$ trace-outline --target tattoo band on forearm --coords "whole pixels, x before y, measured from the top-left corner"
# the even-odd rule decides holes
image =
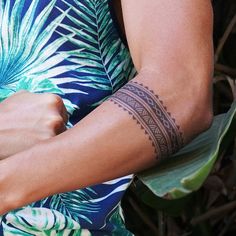
[[[155,149],[156,154],[158,158],[162,158],[168,156],[172,154],[178,150],[183,146],[183,139],[182,134],[179,127],[169,113],[163,103],[159,98],[159,97],[146,87],[136,82],[131,81],[124,86],[114,94],[111,96],[110,100],[121,107],[128,112],[137,122],[145,132],[147,134]]]

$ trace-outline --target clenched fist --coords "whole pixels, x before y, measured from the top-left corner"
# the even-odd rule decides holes
[[[21,91],[4,100],[0,105],[0,160],[16,153],[24,150],[43,140],[50,138],[66,130],[66,124],[68,120],[67,112],[62,100],[59,96],[52,94],[35,94],[25,91]]]

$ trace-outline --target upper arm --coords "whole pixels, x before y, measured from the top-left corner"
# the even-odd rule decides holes
[[[166,68],[166,64],[176,67],[181,66],[180,63],[191,61],[191,65],[194,69],[197,64],[199,67],[199,59],[202,59],[206,61],[205,65],[208,64],[211,66],[212,52],[212,12],[210,0],[196,0],[192,1],[188,0],[175,1],[171,0],[121,0],[126,34],[132,57],[137,70],[150,67]]]

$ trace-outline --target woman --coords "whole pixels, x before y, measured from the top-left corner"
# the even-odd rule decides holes
[[[8,157],[0,162],[1,222],[1,235],[132,235],[124,228],[120,208],[120,200],[132,178],[131,174],[156,164],[159,159],[169,156],[198,134],[209,127],[212,118],[211,103],[212,43],[212,14],[210,1],[202,0],[191,1],[151,0],[121,0],[125,30],[131,56],[127,48],[120,37],[109,7],[114,2],[106,0],[24,0],[1,0],[1,90],[2,102],[0,108],[2,120],[1,137],[2,145],[8,145],[2,153],[2,157]],[[66,111],[59,97],[41,93],[51,93],[59,95],[65,104],[69,118],[68,123]],[[119,17],[119,4],[114,1],[115,11]],[[23,92],[11,95],[23,89],[37,94]],[[16,123],[11,119],[17,117]]]

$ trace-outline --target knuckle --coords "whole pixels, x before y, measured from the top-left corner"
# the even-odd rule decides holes
[[[49,104],[50,104],[54,106],[62,106],[63,104],[61,97],[57,95],[53,94],[48,94],[48,99],[47,97]]]
[[[46,108],[47,114],[55,114],[64,116],[63,115],[66,110],[64,103],[61,97],[57,95],[53,94],[45,94],[44,99],[44,101],[43,106],[45,110]]]

